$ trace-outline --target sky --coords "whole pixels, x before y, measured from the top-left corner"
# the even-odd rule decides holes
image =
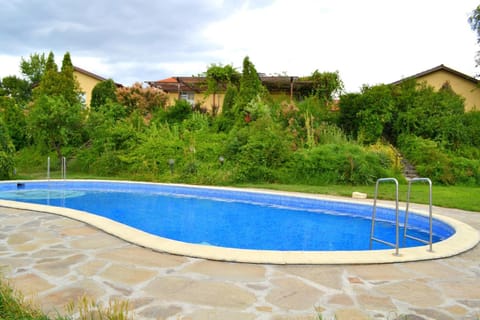
[[[205,72],[211,64],[231,64],[241,72],[243,57],[248,56],[259,72],[271,75],[309,76],[313,71],[327,72],[338,71],[347,92],[358,92],[362,86],[393,82],[442,64],[471,76],[479,73],[475,62],[476,52],[480,49],[476,35],[468,25],[468,16],[479,3],[472,0],[276,0],[91,0],[0,0],[0,78],[10,75],[20,75],[19,65],[22,57],[27,60],[31,54],[53,52],[59,65],[65,52],[69,51],[74,65],[127,86],[139,82],[164,79],[173,76],[191,76]]]

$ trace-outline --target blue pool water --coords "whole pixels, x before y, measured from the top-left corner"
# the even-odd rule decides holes
[[[71,208],[97,214],[158,236],[184,242],[234,248],[265,250],[321,251],[336,250],[368,250],[371,224],[371,206],[273,194],[211,188],[201,188],[182,186],[141,183],[130,183],[99,181],[49,181],[51,182],[0,183],[0,199],[11,200]],[[394,209],[377,208],[376,237],[393,242],[395,237],[394,218]],[[409,234],[428,240],[428,218],[413,214],[409,219]],[[434,220],[434,242],[446,239],[455,232],[451,227],[440,221]],[[423,244],[408,238],[404,246],[417,246]],[[379,243],[374,243],[374,249],[384,249],[389,247]],[[403,234],[403,228],[399,231]]]

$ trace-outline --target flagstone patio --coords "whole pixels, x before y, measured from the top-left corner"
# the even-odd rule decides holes
[[[4,276],[27,296],[39,302],[45,312],[55,315],[64,312],[65,304],[86,295],[106,304],[112,299],[128,300],[135,319],[318,319],[319,314],[324,319],[480,319],[480,246],[454,257],[431,261],[368,265],[262,265],[219,262],[160,253],[128,243],[83,223],[51,214],[0,207],[0,267]],[[458,219],[480,230],[480,213],[440,208],[435,208],[434,212]]]

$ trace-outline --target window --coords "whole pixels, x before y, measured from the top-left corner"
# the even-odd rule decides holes
[[[193,106],[194,104],[194,92],[180,92],[179,98],[188,102]]]
[[[84,109],[86,108],[86,104],[87,98],[86,93],[82,92],[80,94],[80,101]]]

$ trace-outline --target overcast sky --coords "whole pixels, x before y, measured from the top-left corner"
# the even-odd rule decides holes
[[[30,54],[53,51],[59,64],[65,52],[69,50],[74,65],[128,86],[137,81],[158,80],[172,76],[190,76],[204,72],[211,63],[231,64],[241,72],[242,59],[248,55],[258,71],[268,74],[308,75],[315,71],[339,71],[348,92],[358,91],[362,84],[389,83],[442,64],[472,76],[479,72],[475,67],[475,53],[480,49],[467,21],[469,14],[480,3],[472,0],[265,0],[257,1],[213,0],[36,0],[0,0],[0,78],[19,73],[20,57],[28,58]]]

